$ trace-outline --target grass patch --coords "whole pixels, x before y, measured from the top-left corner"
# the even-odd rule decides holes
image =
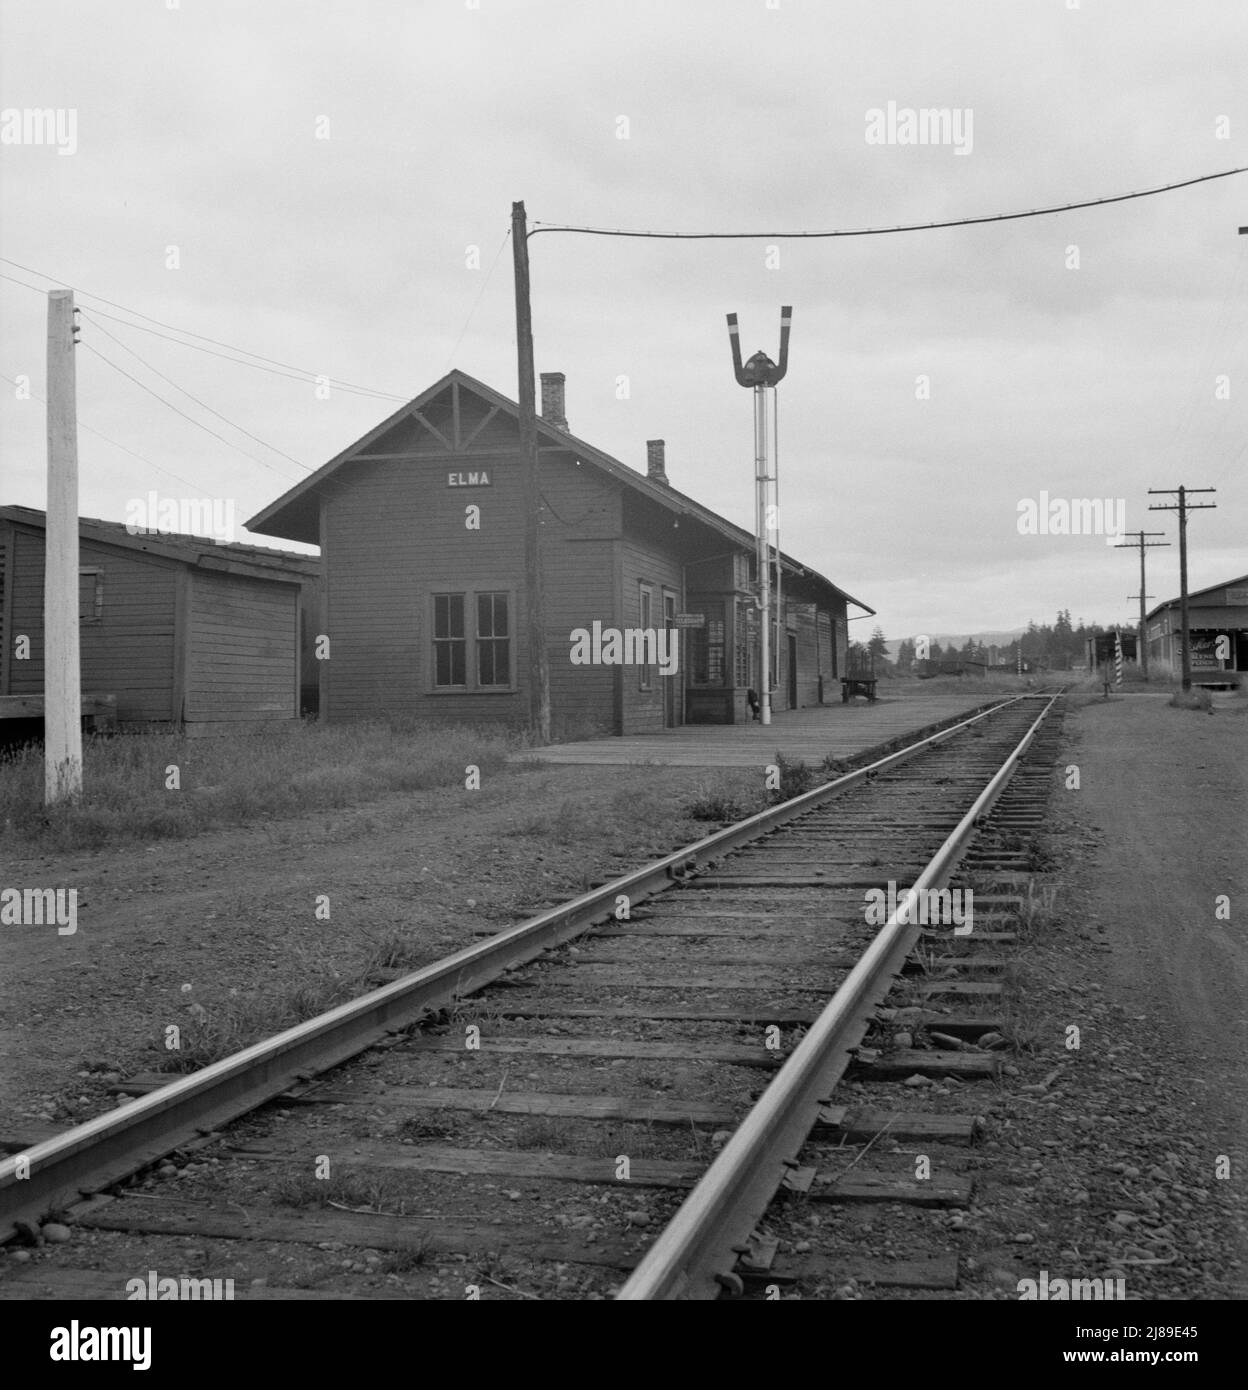
[[[1033,880],[1028,879],[1026,891],[1016,915],[1015,929],[1021,941],[1027,941],[1038,933],[1044,932],[1051,928],[1058,919],[1055,907],[1057,889],[1054,884],[1038,888]]]
[[[418,1203],[403,1191],[402,1175],[384,1171],[339,1171],[322,1180],[301,1169],[286,1168],[275,1173],[267,1185],[268,1195],[275,1204],[300,1209],[319,1209],[333,1205],[380,1214],[407,1215],[408,1207]]]
[[[823,782],[817,775],[816,769],[801,759],[789,759],[777,751],[775,764],[779,772],[779,786],[769,790],[769,801],[774,804],[790,800],[803,794]]]
[[[1209,713],[1213,713],[1213,702],[1212,697],[1208,690],[1198,687],[1185,692],[1181,690],[1175,692],[1167,703],[1172,708],[1203,711]]]
[[[410,1140],[414,1142],[440,1142],[453,1138],[459,1133],[462,1117],[457,1112],[445,1111],[432,1111],[427,1113],[408,1116],[396,1127],[395,1136],[401,1140]]]
[[[707,792],[698,793],[684,808],[684,814],[693,820],[716,823],[730,824],[746,818],[749,813],[737,798],[723,792]]]
[[[384,1275],[393,1274],[399,1275],[411,1272],[426,1264],[435,1249],[431,1233],[425,1232],[420,1235],[414,1245],[399,1251],[395,1251],[385,1255],[377,1268],[377,1273]]]
[[[517,1128],[513,1137],[514,1146],[518,1149],[555,1153],[563,1151],[571,1131],[569,1120],[546,1116],[534,1116],[523,1121]]]
[[[88,738],[84,743],[84,793],[78,804],[44,808],[43,748],[31,743],[0,755],[0,838],[25,839],[49,850],[66,851],[139,841],[188,838],[209,829],[369,802],[389,794],[463,785],[468,765],[478,766],[483,777],[508,772],[507,755],[520,745],[520,735],[496,728],[382,723],[328,725],[305,722],[236,739],[146,733]]]
[[[681,813],[689,820],[722,824],[732,824],[745,819],[763,809],[768,802],[756,774],[736,773],[724,773],[700,783],[695,790],[693,797],[683,807]]]
[[[182,1074],[197,1071],[364,993],[366,987],[356,978],[339,976],[328,980],[302,984],[276,999],[258,997],[230,998],[210,1008],[197,1002],[189,1018],[180,1025],[179,1048],[169,1051],[162,1047],[151,1065],[155,1071]]]
[[[375,989],[377,971],[404,966],[427,953],[407,944],[397,933],[381,938],[355,969],[317,976],[317,961],[308,953],[291,972],[306,978],[278,995],[229,995],[217,1001],[187,997],[181,1002],[188,1015],[180,1024],[179,1048],[171,1051],[155,1041],[151,1046],[158,1050],[150,1065],[154,1071],[183,1074],[195,1071]]]

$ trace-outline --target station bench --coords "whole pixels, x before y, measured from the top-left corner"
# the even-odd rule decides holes
[[[877,677],[873,670],[852,672],[840,678],[842,686],[842,702],[846,703],[856,695],[864,695],[869,702],[876,702],[876,691]]]

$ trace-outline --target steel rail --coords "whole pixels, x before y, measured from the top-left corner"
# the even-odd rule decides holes
[[[700,867],[814,807],[852,785],[913,758],[1028,696],[1018,696],[989,703],[970,716],[857,770],[706,837],[489,938],[254,1045],[0,1161],[0,1244],[43,1218],[109,1186],[191,1142],[400,1031],[614,915],[621,895],[632,905],[662,891]]]
[[[632,1273],[616,1298],[623,1301],[715,1298],[723,1285],[734,1287],[733,1265],[783,1181],[830,1092],[845,1070],[887,981],[899,972],[922,928],[905,920],[907,906],[921,890],[943,886],[974,829],[996,800],[1057,699],[1053,696],[928,864],[755,1105]]]

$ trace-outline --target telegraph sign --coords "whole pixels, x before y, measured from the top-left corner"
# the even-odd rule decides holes
[[[700,628],[705,626],[707,616],[703,613],[676,613],[673,619],[673,623],[676,628]]]

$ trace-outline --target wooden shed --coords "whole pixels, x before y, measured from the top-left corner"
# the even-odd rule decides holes
[[[321,546],[324,632],[331,638],[331,659],[319,664],[321,717],[337,720],[395,715],[524,723],[529,709],[524,643],[528,620],[517,405],[458,369],[440,380],[246,523],[250,531]],[[539,426],[540,542],[553,725],[558,735],[642,732],[689,722],[739,722],[748,718],[746,692],[759,687],[754,537],[670,485],[663,440],[647,440],[645,473],[630,467],[569,433],[562,373],[544,373]],[[785,555],[780,563],[785,611],[772,676],[775,709],[840,699],[837,678],[847,647],[847,604],[873,612],[810,568]],[[672,659],[657,659],[660,643]]]
[[[300,717],[302,684],[314,684],[311,644],[303,628],[316,613],[320,562],[314,557],[185,535],[131,533],[124,524],[85,518],[80,520],[79,597],[80,647],[84,711],[113,709],[117,728],[182,727],[189,734],[234,733]],[[45,513],[16,505],[0,509],[0,714],[7,718],[43,717],[43,602]]]

